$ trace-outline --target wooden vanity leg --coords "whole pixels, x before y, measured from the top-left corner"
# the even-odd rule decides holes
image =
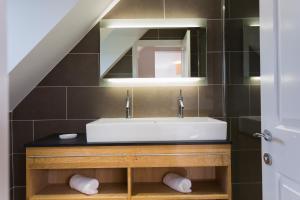
[[[231,174],[231,166],[230,164],[227,168],[227,192],[229,197],[227,198],[230,200],[232,200],[232,189]]]
[[[133,185],[132,178],[132,169],[131,168],[127,168],[127,177],[128,181],[127,179],[128,189],[128,200],[131,200],[132,192],[132,183]]]

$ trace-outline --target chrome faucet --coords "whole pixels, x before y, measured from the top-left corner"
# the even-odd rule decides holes
[[[184,105],[182,91],[180,88],[180,94],[178,98],[178,112],[177,116],[180,118],[183,118],[184,116]]]
[[[129,94],[129,90],[127,90],[126,105],[126,118],[131,118],[131,99]]]

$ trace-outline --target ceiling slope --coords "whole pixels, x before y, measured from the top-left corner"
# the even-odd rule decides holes
[[[70,5],[72,7],[58,22],[46,35],[39,41],[35,41],[36,45],[32,49],[28,48],[28,52],[20,62],[15,66],[11,66],[12,69],[9,74],[10,94],[10,110],[13,110],[48,73],[63,59],[66,55],[89,31],[111,8],[119,2],[119,0],[70,0]],[[32,16],[38,18],[42,15],[46,13],[37,13],[37,16]],[[25,29],[33,30],[37,27],[27,27]],[[14,36],[22,35],[21,30],[17,35],[15,32]],[[47,15],[52,15],[53,13],[50,9]],[[25,45],[20,41],[20,46]],[[76,1],[74,5],[71,4]]]
[[[24,1],[14,0],[9,0],[7,5],[8,33],[8,71],[10,71],[32,50],[63,17],[77,4],[79,0],[65,0],[60,2],[60,0],[28,0]],[[51,9],[51,13],[49,12]]]

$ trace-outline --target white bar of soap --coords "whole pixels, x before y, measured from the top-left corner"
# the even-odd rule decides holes
[[[78,135],[79,134],[61,134],[60,133],[59,138],[63,140],[72,139],[76,138]]]

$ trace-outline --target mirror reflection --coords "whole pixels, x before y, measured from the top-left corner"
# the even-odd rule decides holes
[[[162,25],[152,25],[155,27],[105,27],[101,26],[100,33],[101,37],[100,46],[101,50],[100,69],[101,78],[168,78],[191,77],[206,77],[207,41],[206,20],[199,19],[200,23],[196,26],[190,27],[188,23],[185,23],[186,27],[174,27],[166,22]],[[103,24],[107,25],[107,21]]]
[[[243,63],[244,77],[256,77],[260,76],[260,45],[259,40],[260,42],[259,35],[259,21],[256,17],[252,19],[243,21],[243,53],[244,51],[243,58]]]

